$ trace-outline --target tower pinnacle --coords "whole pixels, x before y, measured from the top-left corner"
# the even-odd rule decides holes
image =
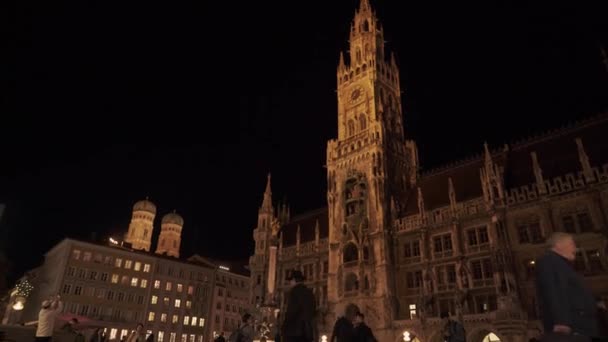
[[[261,209],[263,210],[272,211],[272,201],[271,180],[271,175],[272,174],[268,173],[267,178],[267,182],[265,190],[264,195],[263,201]]]

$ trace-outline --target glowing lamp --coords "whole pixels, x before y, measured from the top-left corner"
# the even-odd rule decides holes
[[[230,268],[225,266],[219,266],[220,269],[228,271],[230,270]]]
[[[328,340],[327,335],[322,335],[321,340],[321,342],[327,342]]]
[[[119,244],[117,243],[119,242],[111,237],[109,238],[109,242],[115,245]]]
[[[403,334],[403,341],[407,342],[411,341],[410,333],[407,331],[406,330]]]

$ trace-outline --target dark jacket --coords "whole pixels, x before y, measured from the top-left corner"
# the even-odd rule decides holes
[[[552,251],[548,251],[545,255],[539,258],[536,263],[536,284],[539,306],[544,327],[546,333],[553,332],[553,325],[565,325],[571,328],[572,332],[586,336],[597,336],[598,332],[596,316],[596,301],[590,291],[584,283],[583,277],[576,273],[571,263],[563,257]]]
[[[335,323],[331,337],[329,342],[350,342],[354,341],[355,337],[355,329],[351,321],[344,317],[340,317]]]
[[[373,334],[371,328],[364,323],[360,323],[355,329],[355,337],[354,341],[357,342],[377,342],[377,340]]]
[[[315,333],[316,329],[314,325],[314,318],[316,311],[316,301],[313,292],[303,284],[298,283],[289,291],[288,300],[282,327],[282,333],[283,337],[293,337],[304,338],[311,341],[316,338]]]

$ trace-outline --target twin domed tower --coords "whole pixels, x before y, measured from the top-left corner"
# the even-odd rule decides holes
[[[133,249],[140,250],[150,251],[153,228],[153,224],[156,214],[156,205],[147,199],[135,203],[133,207],[132,217],[127,234],[125,236],[125,242],[131,243]],[[158,239],[156,251],[157,254],[165,254],[179,259],[179,253],[181,242],[181,234],[184,222],[183,218],[174,212],[164,215],[161,221],[161,231]]]

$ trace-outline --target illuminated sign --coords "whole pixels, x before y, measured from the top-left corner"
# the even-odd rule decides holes
[[[230,270],[230,268],[225,266],[219,266],[220,269],[228,271]]]

